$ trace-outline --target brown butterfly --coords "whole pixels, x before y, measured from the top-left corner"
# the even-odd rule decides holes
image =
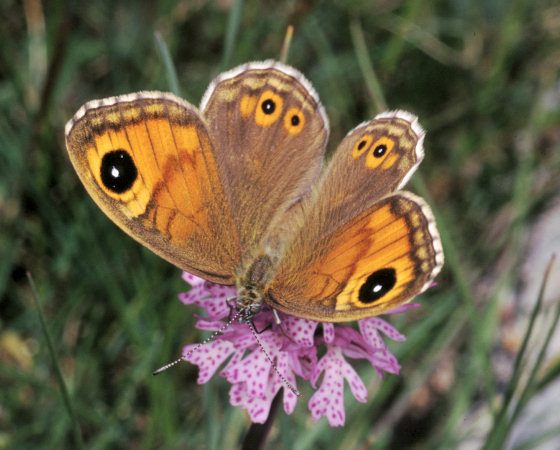
[[[407,302],[428,287],[443,265],[443,251],[431,211],[422,199],[401,189],[422,161],[424,132],[414,115],[401,111],[385,112],[355,128],[343,139],[324,171],[322,166],[329,130],[328,120],[314,88],[297,69],[271,60],[246,64],[218,76],[207,89],[199,109],[170,93],[142,92],[87,102],[66,125],[66,143],[72,164],[92,198],[114,222],[135,239],[178,267],[215,283],[237,286],[237,308],[242,318],[250,318],[265,304],[276,310],[307,319],[331,322],[347,321],[376,315]]]

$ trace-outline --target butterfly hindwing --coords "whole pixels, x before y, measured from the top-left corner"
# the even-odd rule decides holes
[[[285,312],[309,319],[334,322],[359,319],[379,314],[405,303],[427,288],[443,265],[443,255],[439,238],[430,209],[421,199],[407,192],[400,192],[378,201],[360,216],[353,218],[343,226],[319,240],[309,240],[304,228],[292,242],[283,258],[280,262],[273,280],[268,287],[267,300],[271,306]]]

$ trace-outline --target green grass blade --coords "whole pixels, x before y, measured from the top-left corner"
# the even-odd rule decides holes
[[[494,421],[494,425],[491,430],[484,447],[485,450],[501,449],[513,424],[528,400],[530,394],[533,390],[533,384],[535,376],[541,364],[551,336],[558,322],[560,315],[560,302],[558,307],[552,324],[547,334],[547,338],[542,346],[536,361],[532,369],[528,380],[521,394],[518,402],[514,409],[513,413],[509,414],[515,393],[519,388],[524,366],[523,365],[529,342],[533,332],[537,317],[542,310],[544,295],[549,276],[554,262],[554,257],[552,257],[545,271],[536,302],[531,314],[528,326],[521,346],[515,360],[512,375],[504,396],[503,404]]]
[[[32,296],[35,307],[36,307],[41,327],[54,368],[56,377],[66,410],[71,420],[74,440],[76,447],[80,450],[84,448],[83,440],[80,428],[65,381],[62,374],[54,346],[47,326],[44,317],[37,290],[31,274],[28,271],[27,275],[28,281],[31,288]]]
[[[233,4],[229,15],[227,28],[224,43],[224,51],[221,66],[224,71],[231,63],[233,51],[239,30],[240,26],[243,9],[244,0],[235,0]]]
[[[374,105],[378,113],[387,110],[387,103],[385,99],[381,85],[375,72],[368,52],[367,46],[361,25],[357,20],[351,22],[350,27],[350,31],[354,48],[361,72],[369,94]]]
[[[156,31],[154,34],[155,43],[164,64],[165,72],[168,84],[170,91],[179,96],[181,96],[181,93],[177,75],[176,69],[167,45],[160,33]]]
[[[283,63],[287,63],[290,48],[291,48],[292,39],[293,39],[294,28],[291,24],[287,28],[283,43],[280,54],[279,61]]]
[[[525,387],[520,395],[520,399],[515,408],[510,423],[513,424],[530,399],[532,395],[537,389],[539,384],[536,379],[539,372],[542,367],[546,353],[551,342],[553,334],[557,327],[560,320],[560,301],[558,301],[556,305],[556,309],[554,313],[553,319],[550,325],[536,360],[531,370]],[[546,275],[547,279],[549,274],[551,265],[547,269]],[[553,259],[551,259],[552,264]]]

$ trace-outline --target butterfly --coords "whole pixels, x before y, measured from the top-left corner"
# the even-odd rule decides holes
[[[198,108],[170,93],[142,92],[91,101],[82,106],[66,126],[66,146],[74,168],[91,197],[116,224],[136,240],[179,268],[217,284],[237,286],[236,307],[242,318],[252,318],[265,304],[277,311],[307,319],[326,322],[343,322],[374,316],[404,304],[429,287],[443,265],[444,258],[440,239],[430,207],[420,197],[401,190],[423,159],[424,131],[414,115],[400,110],[384,112],[352,129],[341,141],[329,162],[323,167],[329,128],[327,116],[314,88],[298,70],[275,60],[248,63],[221,74],[211,82]]]

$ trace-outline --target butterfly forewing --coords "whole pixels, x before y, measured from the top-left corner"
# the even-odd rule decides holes
[[[173,95],[156,92],[142,92],[137,94],[92,101],[83,106],[67,125],[66,142],[71,161],[88,192],[105,213],[128,234],[164,258],[183,269],[220,284],[233,284],[235,268],[240,261],[240,249],[230,210],[222,188],[210,139],[205,125],[194,107]]]
[[[317,95],[310,84],[301,73],[290,67],[274,61],[267,61],[258,63],[250,63],[220,75],[209,87],[201,103],[201,110],[208,124],[211,136],[215,143],[216,155],[227,195],[231,204],[245,256],[250,260],[262,250],[263,239],[279,225],[276,220],[288,209],[309,192],[321,169],[328,132],[328,122]]]

